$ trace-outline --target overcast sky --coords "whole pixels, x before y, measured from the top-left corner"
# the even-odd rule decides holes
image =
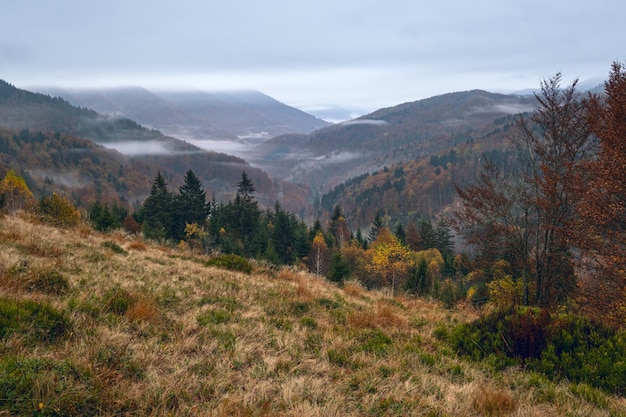
[[[498,91],[537,87],[540,81],[561,71],[566,80],[607,76],[612,62],[626,60],[626,3],[622,0],[428,0],[283,0],[53,0],[0,0],[0,78],[25,89],[37,85],[60,86],[142,86],[147,88],[256,89],[290,105],[302,108],[328,104],[363,107],[371,110],[448,92],[479,88]]]

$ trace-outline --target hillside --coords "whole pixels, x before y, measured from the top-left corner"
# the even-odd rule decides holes
[[[257,263],[251,275],[210,267],[207,257],[147,243],[117,232],[104,236],[82,226],[75,230],[56,229],[17,217],[0,217],[0,353],[0,410],[13,414],[67,415],[292,416],[340,415],[345,416],[468,416],[493,415],[553,416],[557,415],[624,416],[626,401],[585,385],[549,382],[545,377],[516,368],[501,371],[495,363],[464,360],[448,347],[444,337],[454,325],[476,318],[476,311],[460,306],[449,311],[426,299],[398,297],[393,300],[383,293],[366,291],[351,282],[340,288],[305,273],[290,269],[274,270]]]
[[[499,127],[483,135],[475,131],[469,143],[462,143],[430,156],[386,166],[383,169],[352,178],[340,184],[320,197],[318,211],[322,217],[329,216],[336,204],[341,207],[348,223],[352,228],[368,229],[377,212],[384,218],[385,224],[395,230],[398,223],[404,226],[421,218],[431,218],[440,216],[452,206],[457,198],[456,185],[464,184],[474,178],[485,156],[503,166],[513,163],[514,152],[507,136],[513,134],[514,118],[510,116],[497,120]]]
[[[215,92],[193,91],[151,91],[138,87],[111,89],[69,89],[47,88],[41,90],[47,93],[61,97],[76,105],[91,108],[102,114],[123,116],[134,120],[143,125],[157,129],[170,136],[200,140],[207,139],[254,141],[266,140],[274,136],[290,133],[305,133],[329,125],[311,115],[284,104],[258,91],[233,91]]]
[[[349,178],[377,170],[395,163],[422,158],[447,150],[452,146],[474,141],[488,132],[503,128],[496,122],[511,115],[532,110],[535,104],[535,97],[496,94],[478,90],[451,93],[380,110],[349,122],[342,123],[318,130],[307,135],[284,135],[259,145],[250,161],[273,175],[295,182],[302,182],[321,192],[325,192]]]
[[[147,129],[129,119],[105,116],[88,109],[76,107],[61,99],[16,88],[0,80],[0,128],[4,128],[2,133],[4,148],[0,152],[0,173],[10,168],[30,179],[29,186],[40,193],[63,190],[70,192],[83,206],[99,196],[106,200],[119,200],[134,203],[146,196],[152,179],[160,169],[174,188],[180,186],[187,170],[192,169],[202,181],[209,196],[227,200],[234,195],[235,185],[245,169],[257,186],[259,201],[269,207],[279,200],[284,208],[300,213],[308,202],[310,191],[305,187],[274,179],[260,169],[251,166],[243,160],[234,156],[204,150],[176,138],[165,136],[157,130]],[[80,196],[91,196],[82,202]],[[122,155],[113,149],[118,149],[127,155]]]

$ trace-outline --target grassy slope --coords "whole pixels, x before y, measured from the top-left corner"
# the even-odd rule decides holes
[[[424,299],[391,298],[379,292],[368,292],[351,283],[341,289],[306,273],[289,270],[274,270],[258,264],[251,276],[204,266],[205,257],[137,241],[121,234],[100,235],[83,226],[76,230],[55,229],[14,217],[0,218],[0,295],[3,303],[26,299],[50,303],[71,317],[72,332],[53,343],[34,342],[24,333],[4,337],[0,342],[0,396],[13,396],[11,401],[0,399],[0,409],[28,415],[40,406],[42,414],[156,415],[303,416],[397,415],[452,416],[508,415],[521,416],[625,416],[626,401],[582,385],[553,384],[543,377],[516,370],[497,372],[487,364],[476,364],[457,357],[437,336],[455,324],[477,316],[472,310],[446,310]],[[60,296],[28,285],[37,276],[51,276],[51,270],[67,278],[71,288]]]

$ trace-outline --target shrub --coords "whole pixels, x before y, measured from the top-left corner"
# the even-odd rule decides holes
[[[70,201],[65,197],[53,193],[51,196],[46,196],[42,197],[38,204],[37,211],[44,221],[53,225],[61,227],[73,227],[78,225],[80,221],[80,213]]]
[[[495,360],[502,364],[525,363],[528,369],[542,373],[553,380],[564,379],[578,383],[584,383],[620,394],[626,392],[626,333],[616,333],[612,330],[587,318],[571,315],[564,315],[553,318],[545,311],[534,309],[513,308],[498,311],[483,317],[472,323],[463,324],[455,328],[449,338],[451,345],[460,353],[479,360],[495,355]]]
[[[551,323],[549,330],[550,342],[542,352],[538,359],[531,361],[528,365],[530,369],[543,373],[552,378],[567,379],[573,382],[579,382],[620,394],[626,393],[626,333],[616,333],[611,329],[605,326],[594,322],[587,318],[576,316],[564,316],[556,319]]]
[[[28,300],[20,300],[10,299],[2,297],[0,300],[0,340],[15,334],[23,336],[30,342],[40,342],[51,343],[66,335],[71,327],[71,323],[66,314],[57,310],[48,304],[35,302]]]
[[[253,269],[252,265],[248,261],[248,260],[238,255],[230,254],[225,254],[209,259],[206,263],[207,266],[213,266],[226,269],[245,273],[250,274]]]
[[[66,293],[69,289],[69,281],[60,273],[53,269],[42,269],[40,270],[35,270],[27,280],[27,289],[31,291],[40,291],[48,294],[59,295]]]

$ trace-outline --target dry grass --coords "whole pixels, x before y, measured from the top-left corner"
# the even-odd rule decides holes
[[[357,282],[353,281],[349,281],[344,283],[343,290],[346,294],[351,296],[354,297],[360,297],[363,293],[366,290]]]
[[[510,392],[510,391],[502,388],[498,388],[491,385],[486,385],[480,387],[474,394],[472,401],[472,408],[481,415],[492,417],[500,417],[509,415],[517,409],[517,402]]]
[[[146,249],[146,244],[142,241],[139,240],[135,240],[130,242],[126,245],[126,250],[145,251]]]
[[[226,416],[552,416],[560,415],[623,416],[624,400],[609,395],[594,403],[573,395],[569,384],[554,384],[514,369],[499,374],[487,365],[462,361],[434,334],[436,329],[473,319],[478,313],[470,309],[446,310],[426,299],[395,297],[368,291],[351,282],[341,288],[294,268],[276,270],[260,265],[262,273],[244,274],[205,266],[202,256],[182,253],[165,246],[155,246],[121,234],[106,235],[59,230],[9,216],[0,219],[0,295],[14,299],[24,298],[49,303],[72,318],[72,332],[54,344],[25,344],[18,335],[0,340],[0,387],[11,388],[19,374],[32,379],[12,388],[24,389],[19,402],[0,402],[0,413],[33,414],[38,403],[44,403],[43,413],[67,415]],[[31,270],[56,270],[70,282],[66,293],[29,292],[12,283],[16,278],[12,268],[25,260]],[[30,366],[8,376],[5,367],[17,358]],[[117,243],[129,253],[115,253],[102,245],[109,240]],[[119,296],[116,310],[109,304],[113,296]]]

